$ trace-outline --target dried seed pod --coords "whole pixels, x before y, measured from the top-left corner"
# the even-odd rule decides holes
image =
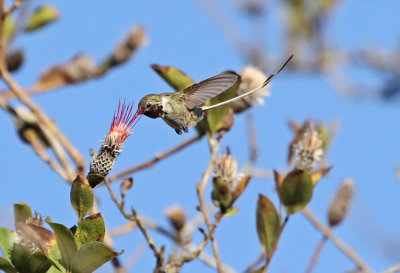
[[[117,44],[117,45],[108,57],[104,60],[102,62],[96,70],[95,75],[100,76],[104,75],[110,68],[117,66],[126,62],[130,59],[136,50],[141,46],[145,45],[147,41],[146,33],[144,27],[138,26],[132,29],[128,34],[123,41]]]
[[[21,49],[16,49],[18,50],[13,50],[9,52],[7,52],[6,57],[6,62],[8,71],[12,72],[18,70],[21,66],[24,60],[24,51]]]
[[[122,42],[117,45],[112,54],[112,66],[118,65],[128,61],[133,54],[136,49],[146,43],[146,34],[144,29],[141,25],[132,29]]]
[[[175,229],[178,232],[182,230],[186,223],[186,214],[184,210],[179,206],[177,205],[173,205],[175,206],[172,206],[165,211],[165,213],[168,219],[171,224]]]
[[[31,144],[35,144],[39,143],[45,147],[47,147],[50,145],[45,133],[40,125],[40,123],[37,119],[35,115],[27,108],[23,106],[19,106],[14,109],[13,114],[13,120],[19,136],[25,142]]]
[[[51,67],[47,69],[43,72],[35,86],[35,88],[40,89],[52,88],[60,86],[67,84],[74,84],[79,83],[93,77],[94,73],[94,62],[91,57],[83,54],[78,54],[70,60],[63,64],[58,65]]]
[[[78,83],[88,79],[92,77],[93,73],[94,66],[94,62],[92,58],[89,56],[83,54],[79,54],[72,59],[63,66],[63,69],[66,80],[69,83]]]
[[[121,196],[123,198],[125,197],[126,193],[133,185],[133,179],[134,178],[130,177],[126,179],[123,179],[120,186]]]
[[[355,188],[353,180],[347,178],[339,187],[334,197],[331,202],[329,207],[328,214],[329,226],[333,227],[341,223],[345,218],[351,206],[351,202],[353,197]]]

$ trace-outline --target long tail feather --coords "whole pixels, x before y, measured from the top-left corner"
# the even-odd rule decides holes
[[[203,106],[201,109],[204,111],[212,109],[229,103],[247,96],[261,89],[262,89],[268,85],[276,75],[278,75],[282,70],[289,62],[292,59],[293,55],[291,55],[287,60],[276,72],[272,74],[266,79],[262,85],[243,94],[228,100],[209,106]]]

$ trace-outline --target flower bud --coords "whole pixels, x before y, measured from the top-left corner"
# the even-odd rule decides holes
[[[329,207],[328,214],[329,226],[333,227],[339,224],[344,220],[347,215],[350,208],[355,188],[353,180],[347,178],[339,187],[334,197],[331,202]]]

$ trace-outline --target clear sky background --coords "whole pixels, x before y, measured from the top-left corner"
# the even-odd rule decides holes
[[[120,98],[138,102],[146,93],[171,91],[170,87],[151,70],[149,65],[155,63],[179,67],[198,81],[228,69],[239,71],[245,64],[196,2],[187,0],[109,1],[50,1],[60,9],[61,16],[59,21],[37,33],[18,37],[16,45],[25,48],[26,60],[22,69],[14,75],[23,86],[32,86],[41,71],[48,66],[66,61],[79,52],[87,53],[99,61],[111,51],[133,25],[142,24],[149,35],[149,44],[140,50],[129,63],[115,69],[103,78],[43,95],[35,96],[36,100],[90,162],[89,147],[98,148],[109,127],[113,113]],[[285,124],[289,120],[303,121],[309,117],[328,123],[338,118],[341,122],[340,130],[330,149],[329,160],[334,167],[330,174],[315,189],[310,208],[325,224],[327,207],[340,182],[347,177],[353,178],[357,186],[354,205],[347,221],[334,232],[352,247],[374,270],[381,271],[400,261],[400,198],[400,185],[393,168],[400,165],[400,110],[398,102],[388,102],[350,99],[339,95],[321,77],[287,72],[274,79],[271,97],[267,98],[266,105],[253,110],[261,156],[256,167],[284,170],[288,143],[293,135]],[[69,227],[78,221],[69,201],[70,187],[33,154],[30,148],[19,140],[9,116],[0,111],[1,135],[0,226],[13,227],[12,204],[23,200],[41,214]],[[134,205],[138,211],[168,226],[163,209],[177,203],[185,208],[190,217],[195,216],[198,202],[195,192],[195,185],[208,163],[209,152],[205,138],[189,148],[158,164],[152,169],[136,174],[134,188],[127,194],[127,205]],[[336,45],[348,49],[376,46],[388,50],[394,50],[398,45],[400,34],[398,12],[400,8],[400,1],[347,0],[339,4],[329,27],[329,34]],[[264,193],[277,202],[273,180],[253,179],[238,203],[240,210],[237,215],[223,220],[216,233],[222,260],[240,272],[260,255],[261,249],[255,229],[255,210],[258,193]],[[195,134],[192,128],[189,134],[178,135],[160,120],[153,120],[143,117],[124,146],[124,151],[118,159],[113,173],[144,161]],[[283,234],[269,272],[300,272],[304,271],[321,236],[299,213],[291,218]],[[229,147],[242,166],[248,158],[245,119],[242,115],[237,117],[234,127],[222,142]],[[314,272],[341,272],[354,269],[353,263],[329,242]],[[271,51],[279,54],[282,44],[282,16],[278,12],[273,3],[265,34]],[[101,211],[109,228],[118,226],[125,222],[104,188],[95,189],[100,201]],[[128,260],[133,250],[144,243],[143,236],[136,231],[130,235],[115,239],[116,250],[127,250],[121,257],[122,262]],[[147,249],[130,272],[151,272],[156,260]],[[252,34],[244,18],[231,0],[226,8],[245,34]],[[373,84],[379,82],[377,74],[355,69],[348,71],[362,81]],[[197,261],[184,266],[182,272],[215,272]],[[167,239],[152,233],[158,246],[167,242],[167,253],[171,252],[171,245]],[[98,272],[108,272],[112,266],[106,265]],[[201,241],[201,234],[195,234],[195,242]],[[223,8],[227,3],[219,1]]]

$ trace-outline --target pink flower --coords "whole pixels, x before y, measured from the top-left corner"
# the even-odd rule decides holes
[[[115,112],[113,118],[108,134],[105,136],[105,140],[100,148],[98,152],[94,153],[90,162],[90,170],[89,174],[95,174],[104,177],[111,171],[119,154],[121,153],[123,144],[128,136],[132,134],[132,130],[142,115],[142,111],[138,111],[132,116],[133,103],[126,104],[125,102],[121,105],[120,101],[116,114]],[[88,180],[93,187],[99,183],[98,179],[96,178],[92,181]]]
[[[116,144],[119,146],[122,146],[128,136],[132,134],[132,129],[140,119],[141,115],[140,111],[136,112],[136,114],[132,116],[133,103],[126,104],[125,102],[121,105],[120,101],[118,106],[117,113],[114,113],[113,119],[111,124],[109,133],[106,135],[105,144],[111,147]]]

